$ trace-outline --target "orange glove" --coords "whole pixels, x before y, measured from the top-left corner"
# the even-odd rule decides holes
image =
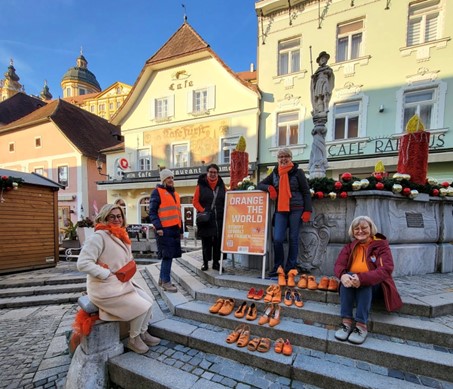
[[[268,190],[268,191],[270,195],[270,199],[272,200],[276,200],[277,198],[277,192],[275,188],[271,185],[269,185]]]
[[[310,220],[311,216],[311,212],[307,211],[304,211],[301,217],[301,218],[304,223],[308,223]]]

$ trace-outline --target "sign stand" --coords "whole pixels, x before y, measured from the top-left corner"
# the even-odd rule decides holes
[[[265,275],[266,253],[268,229],[268,193],[256,190],[248,190],[244,191],[232,191],[226,192],[225,203],[225,208],[223,224],[221,249],[222,253],[257,255],[263,255],[262,270],[262,279]],[[222,275],[223,254],[220,260],[220,265],[219,274]]]

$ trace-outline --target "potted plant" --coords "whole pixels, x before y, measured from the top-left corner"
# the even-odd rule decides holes
[[[64,239],[62,243],[62,247],[67,248],[77,248],[80,246],[78,241],[77,238],[78,237],[77,230],[77,224],[74,224],[68,217],[65,224],[66,226],[63,231],[64,235]]]
[[[77,222],[75,226],[76,226],[77,233],[80,244],[81,244],[82,246],[86,239],[88,239],[94,232],[94,223],[89,217],[85,217],[85,218]]]

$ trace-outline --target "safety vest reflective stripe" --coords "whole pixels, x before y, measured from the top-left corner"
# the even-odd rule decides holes
[[[163,227],[169,227],[177,225],[181,228],[181,218],[180,199],[178,193],[174,192],[175,198],[166,190],[161,188],[157,188],[158,190],[161,201],[161,205],[158,210],[158,215],[160,220]]]

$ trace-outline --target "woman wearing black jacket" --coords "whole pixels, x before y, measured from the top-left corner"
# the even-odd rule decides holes
[[[219,167],[215,164],[211,164],[207,166],[207,173],[200,174],[198,181],[193,200],[193,204],[198,212],[211,211],[209,222],[197,224],[198,231],[197,233],[202,242],[203,264],[201,270],[208,270],[208,261],[213,260],[212,268],[216,270],[220,269],[221,242],[226,188],[222,179],[219,175]]]

